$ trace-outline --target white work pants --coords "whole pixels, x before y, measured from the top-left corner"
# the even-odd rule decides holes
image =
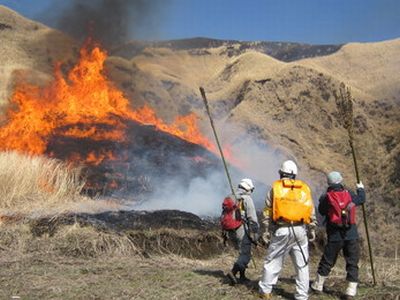
[[[301,300],[308,299],[309,277],[309,268],[305,261],[301,252],[301,249],[307,262],[308,260],[308,241],[305,226],[294,226],[293,228],[289,227],[279,227],[274,233],[267,251],[267,255],[264,262],[262,279],[259,282],[260,292],[264,294],[271,293],[273,285],[277,283],[278,278],[284,262],[284,258],[288,252],[295,267],[296,275],[296,290],[295,299]],[[300,248],[296,242],[293,230],[300,246]]]

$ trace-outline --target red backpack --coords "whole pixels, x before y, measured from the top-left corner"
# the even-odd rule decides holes
[[[232,197],[233,196],[228,196],[223,200],[222,207],[222,211],[220,219],[221,226],[223,230],[235,230],[241,226],[243,222],[241,216],[240,207],[241,209],[241,201],[236,202]]]
[[[348,227],[352,224],[356,224],[355,215],[356,217],[356,207],[352,200],[350,193],[346,190],[342,190],[340,191],[331,191],[327,192],[327,197],[329,205],[328,216],[329,222],[339,227]]]

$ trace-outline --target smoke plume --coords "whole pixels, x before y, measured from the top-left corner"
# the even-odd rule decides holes
[[[230,193],[230,189],[226,175],[221,162],[216,170],[212,170],[205,176],[195,176],[187,183],[187,176],[175,176],[166,181],[159,182],[154,192],[143,202],[133,204],[133,208],[141,210],[176,209],[191,212],[201,216],[216,216],[220,214],[221,210],[221,204],[224,197]],[[266,193],[272,182],[278,178],[278,172],[281,162],[286,159],[294,159],[290,154],[272,148],[263,142],[249,135],[245,132],[241,131],[233,126],[228,127],[232,129],[228,131],[224,130],[221,140],[231,140],[231,153],[238,166],[230,165],[229,169],[232,177],[234,188],[236,188],[240,179],[246,177],[252,179],[255,185],[255,190],[252,196],[257,209],[262,209],[264,202]]]
[[[143,39],[146,34],[154,34],[159,26],[159,20],[162,15],[162,2],[164,6],[166,1],[156,0],[149,1],[143,0],[95,0],[87,1],[73,0],[63,4],[65,7],[51,16],[51,20],[49,23],[79,40],[85,39],[90,34],[96,41],[100,41],[106,48],[134,38],[139,35]],[[43,17],[48,19],[48,15]]]

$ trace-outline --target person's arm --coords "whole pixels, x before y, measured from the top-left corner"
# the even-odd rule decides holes
[[[352,202],[357,206],[364,204],[366,200],[366,196],[364,188],[357,188],[356,193],[355,193],[351,191],[350,190],[350,194],[352,198]]]
[[[327,195],[326,194],[322,194],[319,200],[318,210],[319,212],[322,216],[326,216],[328,213],[329,207],[327,199]]]
[[[244,199],[244,208],[246,212],[246,216],[249,223],[256,223],[258,226],[258,220],[254,203],[251,197],[249,196],[245,196]]]
[[[264,229],[264,231],[262,235],[262,238],[266,244],[268,244],[270,240],[271,236],[271,233],[273,229],[272,222],[272,209],[273,189],[272,189],[267,193],[265,201],[265,206],[263,210],[263,215],[262,222]]]
[[[263,218],[262,222],[268,232],[270,223],[272,220],[272,205],[273,193],[273,189],[272,189],[267,193],[265,201],[265,206],[263,212]]]
[[[308,228],[311,230],[315,230],[316,226],[317,226],[317,222],[316,213],[315,207],[314,206],[312,212],[311,217],[311,221],[309,225],[308,223]]]

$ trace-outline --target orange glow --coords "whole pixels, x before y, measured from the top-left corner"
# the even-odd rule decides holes
[[[88,40],[80,50],[80,58],[76,65],[64,76],[61,70],[61,63],[56,63],[54,78],[47,86],[41,87],[26,83],[22,83],[16,86],[11,101],[11,107],[7,113],[7,123],[0,127],[0,150],[15,150],[32,154],[42,154],[46,152],[49,140],[53,134],[62,137],[86,138],[98,141],[103,140],[117,142],[124,142],[126,127],[124,120],[131,120],[144,124],[150,124],[159,130],[176,136],[186,141],[200,145],[209,150],[216,153],[216,147],[199,131],[197,115],[192,114],[177,117],[172,124],[167,124],[161,119],[157,117],[155,111],[147,105],[136,110],[132,109],[128,99],[107,78],[103,73],[104,63],[108,55],[96,45]],[[97,165],[105,159],[114,159],[112,153],[98,153],[90,152],[83,160],[88,163]],[[81,159],[80,155],[71,153],[70,160]]]

